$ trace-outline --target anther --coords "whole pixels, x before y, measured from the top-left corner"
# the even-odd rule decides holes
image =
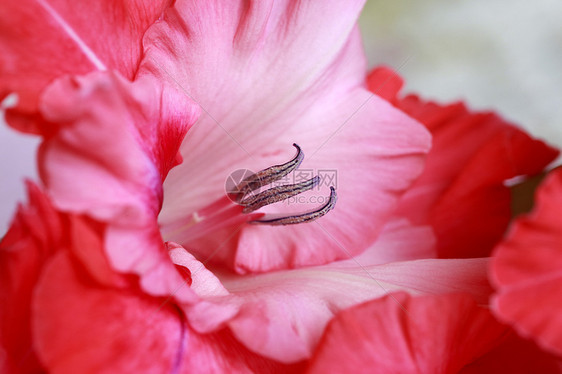
[[[247,214],[255,211],[265,206],[286,200],[307,191],[311,190],[318,185],[321,177],[317,176],[300,183],[278,186],[268,189],[253,196],[250,195],[251,192],[281,179],[298,168],[304,159],[304,154],[299,146],[294,143],[293,145],[297,151],[295,157],[286,163],[270,167],[260,171],[242,180],[233,190],[234,192],[229,193],[229,198],[234,200],[240,205],[244,207],[242,213]],[[274,216],[268,215],[259,219],[250,220],[246,221],[253,224],[264,224],[276,226],[296,224],[308,222],[315,220],[325,215],[336,206],[337,195],[334,187],[330,187],[330,195],[328,201],[320,207],[311,211],[285,216]]]
[[[320,180],[319,176],[312,177],[313,178],[303,182],[295,184],[279,186],[271,188],[256,195],[241,200],[239,204],[244,206],[243,213],[249,213],[262,207],[268,205],[285,200],[309,190],[310,190],[317,186]]]
[[[298,168],[304,158],[304,154],[299,146],[295,142],[293,145],[297,150],[296,156],[291,160],[286,163],[279,165],[275,165],[260,171],[242,180],[234,189],[237,200],[242,200],[248,193],[268,184],[272,183],[282,178]]]
[[[337,195],[334,187],[330,187],[331,193],[328,202],[322,206],[317,209],[308,212],[295,215],[267,219],[263,219],[251,221],[249,223],[253,224],[282,225],[286,225],[297,224],[312,221],[317,219],[327,214],[330,210],[334,209],[337,199]]]

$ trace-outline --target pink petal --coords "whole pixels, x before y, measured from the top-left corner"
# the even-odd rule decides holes
[[[374,244],[356,258],[359,263],[373,265],[393,262],[436,258],[435,237],[431,226],[416,226],[411,224],[407,219],[401,218],[394,218],[386,225]]]
[[[395,293],[386,297],[353,307],[340,313],[329,325],[312,362],[309,373],[371,373],[375,367],[377,372],[386,373],[456,373],[465,365],[486,353],[498,344],[507,329],[498,323],[486,309],[479,307],[469,296],[458,294],[412,297],[404,293]]]
[[[361,302],[380,297],[397,290],[406,290],[412,293],[443,293],[457,291],[470,292],[482,302],[486,301],[491,290],[486,281],[486,260],[428,260],[373,266],[361,266],[350,262],[261,275],[245,278],[221,276],[223,283],[228,290],[244,300],[240,312],[229,324],[236,337],[252,350],[279,361],[288,363],[311,357],[312,352],[329,320],[339,311]]]
[[[166,239],[180,243],[203,260],[212,256],[213,262],[226,264],[241,273],[325,263],[345,257],[334,239],[354,254],[362,252],[373,242],[386,222],[399,197],[421,171],[423,156],[429,146],[429,136],[420,125],[365,89],[365,62],[359,34],[354,27],[362,2],[304,1],[297,3],[286,1],[266,1],[252,3],[211,1],[198,3],[178,1],[161,22],[150,28],[145,39],[146,56],[139,74],[154,74],[178,86],[206,111],[181,145],[185,163],[171,173],[165,184],[165,201],[160,219]],[[289,160],[293,155],[293,142],[301,146],[306,156],[301,168],[317,173],[321,170],[337,170],[337,208],[317,222],[290,227],[244,226],[232,225],[196,241],[188,230],[176,230],[181,224],[196,221],[202,209],[225,196],[224,183],[231,172],[243,168],[255,171]],[[264,210],[286,214],[305,211],[319,206],[318,199],[329,197],[329,184],[304,196],[307,202],[289,204],[285,202]]]
[[[371,90],[391,101],[395,105],[424,124],[433,135],[433,146],[428,156],[424,172],[403,198],[398,214],[410,218],[414,224],[432,224],[437,236],[437,248],[440,256],[450,258],[488,256],[492,248],[502,237],[511,217],[511,193],[504,181],[516,176],[537,174],[558,155],[558,151],[537,140],[533,139],[513,125],[493,113],[471,113],[462,102],[444,105],[423,100],[413,95],[399,98],[398,93],[402,84],[401,78],[394,72],[385,68],[377,68],[369,75],[369,86]]]
[[[87,212],[96,219],[107,220],[123,225],[140,225],[155,218],[160,208],[162,196],[161,183],[176,160],[177,150],[182,138],[198,114],[183,95],[152,80],[145,79],[130,83],[115,74],[96,73],[83,77],[66,77],[55,82],[44,94],[41,109],[44,116],[59,127],[55,135],[47,139],[42,146],[40,163],[42,176],[49,187],[57,205],[66,210],[71,209],[76,212]]]
[[[186,281],[176,267],[171,262],[156,225],[138,228],[125,228],[110,226],[106,228],[104,241],[106,253],[110,262],[112,269],[124,273],[135,273],[140,276],[139,282],[142,289],[149,294],[155,296],[172,297],[176,300],[187,303],[192,303],[198,300],[192,289],[186,285]]]
[[[23,131],[30,132],[44,132],[48,130],[48,125],[42,122],[37,110],[40,92],[54,79],[67,73],[82,74],[95,70],[116,69],[131,80],[135,75],[141,55],[141,39],[146,29],[158,19],[168,4],[168,0],[150,1],[139,0],[127,1],[109,1],[77,2],[65,0],[39,0],[23,3],[13,0],[5,0],[0,15],[0,24],[4,25],[0,38],[0,98],[15,90],[20,100],[16,108],[8,111],[7,119],[9,124]]]
[[[508,236],[495,250],[491,268],[491,278],[496,287],[497,291],[493,301],[494,311],[501,319],[513,325],[516,330],[524,336],[532,338],[542,347],[558,355],[562,354],[562,319],[560,312],[562,305],[562,227],[560,219],[560,211],[562,207],[562,170],[557,170],[550,175],[538,192],[536,205],[532,213],[528,216],[517,220]]]
[[[486,303],[491,290],[487,282],[486,268],[488,263],[486,259],[448,260],[427,260],[400,262],[382,265],[369,265],[360,257],[356,261],[350,260],[337,262],[327,265],[244,276],[218,271],[214,272],[229,293],[215,291],[217,286],[210,287],[208,293],[197,293],[205,301],[185,309],[189,320],[196,331],[207,332],[228,325],[238,339],[252,351],[281,362],[290,363],[310,358],[328,321],[339,311],[361,302],[380,297],[397,290],[406,290],[412,294],[459,292],[471,293],[480,303]],[[176,247],[173,259],[189,258],[188,254],[181,255],[181,249]],[[197,262],[190,264],[183,260],[193,273],[203,265]],[[212,280],[203,272],[202,277]]]
[[[202,299],[196,303],[190,302],[183,305],[190,323],[199,333],[209,333],[225,326],[227,321],[233,318],[239,311],[239,304],[222,284],[220,280],[200,262],[182,247],[174,243],[168,243],[169,254],[171,259],[176,266],[182,266],[189,270],[191,274],[192,282],[190,289]],[[225,299],[229,301],[226,303],[220,302]]]
[[[43,264],[51,254],[54,248],[62,244],[63,225],[59,216],[43,193],[32,182],[27,182],[28,197],[29,203],[25,205],[20,205],[9,230],[0,242],[0,298],[3,304],[0,311],[0,373],[24,373],[39,372],[42,368],[32,347],[30,321],[31,314],[30,305],[33,289],[38,278]]]
[[[182,247],[174,243],[167,243],[170,257],[173,263],[184,267],[191,270],[192,280],[191,288],[199,295],[207,297],[212,296],[224,296],[230,294],[223,286],[218,278],[201,263]]]
[[[113,73],[94,73],[81,78],[66,77],[57,81],[44,93],[41,109],[45,118],[57,124],[56,132],[42,144],[39,159],[41,175],[56,205],[66,211],[87,215],[108,224],[105,234],[105,245],[111,265],[120,272],[133,272],[141,276],[141,286],[152,295],[170,295],[183,281],[171,263],[161,238],[156,220],[162,201],[162,182],[169,170],[178,162],[177,151],[183,137],[197,116],[197,111],[185,96],[149,78],[143,78],[131,84]],[[192,298],[194,294],[183,287],[175,296],[181,299]]]
[[[259,355],[249,350],[238,342],[234,336],[226,329],[219,332],[210,334],[198,334],[190,330],[187,335],[185,353],[182,359],[181,373],[187,374],[196,373],[213,373],[217,374],[228,373],[261,373],[265,374],[282,373],[303,373],[306,364],[303,362],[292,364],[283,364]]]

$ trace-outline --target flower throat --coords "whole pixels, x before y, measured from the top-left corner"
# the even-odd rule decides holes
[[[293,159],[283,164],[272,166],[250,175],[229,189],[224,197],[195,212],[183,222],[177,222],[176,227],[168,226],[165,235],[166,236],[181,232],[181,236],[191,240],[199,238],[230,226],[238,226],[242,224],[281,226],[299,224],[313,221],[325,215],[336,206],[337,195],[334,187],[330,186],[330,195],[326,203],[313,210],[291,214],[265,214],[256,210],[268,205],[287,200],[295,196],[315,188],[320,182],[319,175],[299,183],[276,186],[260,192],[255,192],[263,187],[278,181],[298,168],[304,159],[304,154],[298,144],[293,144],[297,151]]]

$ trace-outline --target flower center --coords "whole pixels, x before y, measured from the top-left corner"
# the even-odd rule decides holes
[[[297,144],[292,144],[297,150],[296,156],[285,164],[277,165],[267,168],[244,179],[234,188],[234,192],[230,192],[230,197],[243,207],[242,213],[247,214],[271,204],[283,201],[312,189],[317,186],[320,180],[319,175],[300,183],[277,186],[256,194],[252,196],[252,192],[262,187],[275,182],[281,179],[298,168],[305,157],[301,149]],[[271,216],[249,221],[253,224],[284,225],[297,224],[312,221],[323,216],[335,207],[337,196],[334,188],[330,187],[331,192],[328,201],[323,205],[311,211],[294,214],[286,216]]]
[[[325,215],[336,206],[337,195],[334,187],[330,187],[330,195],[326,203],[312,210],[304,212],[297,212],[293,214],[268,214],[256,211],[260,208],[289,199],[304,192],[311,190],[319,184],[320,178],[317,176],[299,183],[275,186],[260,192],[257,190],[280,180],[299,167],[304,158],[304,154],[298,144],[293,144],[297,151],[295,157],[286,163],[272,166],[251,175],[229,188],[226,195],[194,213],[181,222],[176,222],[176,225],[169,225],[163,233],[165,237],[175,237],[177,233],[186,240],[194,240],[230,226],[237,226],[248,223],[253,224],[277,226],[299,224],[313,221]]]

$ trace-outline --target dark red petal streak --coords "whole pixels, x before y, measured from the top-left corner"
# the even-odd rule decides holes
[[[65,74],[83,74],[94,70],[111,69],[117,70],[130,79],[134,78],[142,53],[142,37],[146,29],[157,20],[168,5],[169,0],[148,1],[144,0],[95,1],[41,0],[23,2],[15,0],[4,0],[0,12],[0,100],[10,92],[16,92],[19,96],[19,103],[16,108],[7,112],[7,120],[10,125],[22,131],[38,133],[47,131],[48,125],[40,122],[40,117],[37,113],[38,102],[41,91],[54,79]]]
[[[471,113],[462,102],[443,105],[421,99],[413,95],[403,97],[397,96],[401,85],[401,78],[391,70],[379,67],[371,73],[368,80],[369,88],[424,124],[433,135],[433,147],[428,155],[424,172],[403,198],[399,213],[411,219],[414,224],[428,223],[432,225],[437,237],[438,256],[447,258],[470,257],[484,257],[489,255],[492,248],[502,237],[511,217],[511,192],[503,182],[516,176],[537,174],[558,155],[558,151],[533,138],[495,114],[489,112]]]
[[[413,297],[403,293],[395,293],[382,298],[353,307],[342,312],[329,324],[316,354],[311,363],[310,373],[402,373],[456,373],[463,367],[496,346],[507,329],[498,323],[486,309],[478,307],[470,296],[459,294]]]
[[[503,320],[513,325],[515,329],[523,335],[532,338],[541,346],[558,355],[562,355],[562,286],[562,170],[557,170],[550,175],[538,192],[535,208],[529,216],[517,220],[506,239],[495,249],[491,265],[491,279],[497,290],[493,300],[493,311]]]

